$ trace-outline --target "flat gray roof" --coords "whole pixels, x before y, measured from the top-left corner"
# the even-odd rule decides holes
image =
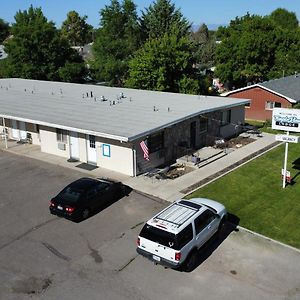
[[[244,105],[250,101],[244,99],[180,94],[110,87],[91,85],[19,79],[12,78],[10,79],[0,79],[0,116],[7,118],[43,125],[70,130],[123,141],[132,141],[184,120],[200,114]]]

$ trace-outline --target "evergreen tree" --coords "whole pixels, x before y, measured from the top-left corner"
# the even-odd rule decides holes
[[[86,23],[87,16],[80,17],[80,15],[75,11],[71,11],[67,14],[67,18],[63,23],[61,29],[61,35],[67,39],[71,46],[83,46],[83,45],[92,41],[92,33],[93,29],[92,26]]]
[[[143,40],[147,40],[149,38],[158,38],[164,36],[165,33],[169,33],[173,28],[177,28],[179,36],[186,36],[189,32],[191,27],[189,23],[186,18],[184,18],[180,10],[176,8],[174,4],[169,0],[158,0],[148,7],[145,12],[142,12],[141,23],[141,27]]]
[[[189,93],[193,93],[197,94],[199,90],[199,85],[193,65],[192,50],[192,44],[189,37],[182,37],[176,29],[177,28],[173,28],[171,33],[165,33],[162,37],[154,39],[149,39],[140,50],[138,50],[135,56],[130,62],[129,78],[126,82],[126,86],[133,88],[152,90],[176,92]]]
[[[206,25],[207,24],[202,24],[196,32],[191,34],[192,40],[194,41],[196,50],[194,54],[195,55],[195,59],[197,64],[200,69],[204,69],[209,68],[214,66],[214,59],[216,48],[216,39],[215,32],[211,31],[211,33]]]
[[[128,70],[128,62],[131,57],[138,47],[139,35],[139,30],[138,21],[135,4],[130,0],[125,0],[121,3],[117,0],[111,0],[110,4],[100,11],[101,18],[100,23],[101,26],[97,33],[93,47],[94,61],[91,63],[94,77],[98,80],[107,82],[113,85],[122,86]]]

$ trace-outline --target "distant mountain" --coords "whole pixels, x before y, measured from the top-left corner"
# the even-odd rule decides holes
[[[218,29],[218,27],[223,26],[228,26],[228,24],[206,24],[209,30],[214,30],[214,31]],[[194,32],[198,30],[201,25],[201,24],[199,25],[192,25],[192,29]]]

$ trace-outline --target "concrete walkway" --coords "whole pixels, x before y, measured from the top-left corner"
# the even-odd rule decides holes
[[[275,140],[275,136],[271,134],[263,133],[262,137],[258,137],[255,141],[240,148],[228,152],[228,154],[206,165],[196,169],[186,174],[175,179],[158,179],[154,177],[149,177],[142,175],[135,177],[131,177],[115,172],[100,167],[90,171],[76,167],[82,162],[69,162],[64,158],[41,152],[39,146],[28,144],[19,144],[14,141],[8,141],[8,148],[6,150],[4,140],[0,141],[0,150],[7,151],[16,154],[44,161],[64,167],[83,172],[84,176],[101,177],[109,178],[121,181],[132,188],[141,192],[169,201],[173,201],[196,189],[229,172],[233,169],[254,158],[279,145]]]

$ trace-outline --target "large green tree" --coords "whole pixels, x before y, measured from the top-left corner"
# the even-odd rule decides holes
[[[279,12],[281,17],[282,10],[276,10],[275,13],[264,17],[248,14],[231,22],[228,27],[219,28],[218,34],[222,42],[217,46],[216,55],[216,73],[224,83],[229,83],[229,86],[240,87],[245,86],[249,83],[254,83],[279,77],[292,74],[300,68],[300,59],[299,48],[300,50],[299,29],[295,25],[298,21],[294,25],[290,27],[284,24],[277,14]],[[284,11],[287,16],[292,16],[291,19],[294,20],[294,15]]]
[[[92,41],[92,37],[93,27],[86,22],[87,16],[85,16],[81,17],[76,11],[71,11],[67,14],[67,18],[63,23],[61,28],[61,32],[62,36],[66,38],[72,46],[83,46],[83,45]]]
[[[176,9],[175,5],[169,0],[157,0],[143,12],[140,22],[141,26],[142,38],[144,42],[143,46],[136,52],[134,57],[129,64],[129,75],[125,85],[134,88],[163,91],[199,94],[200,86],[199,77],[195,68],[194,51],[195,51],[194,44],[190,36],[190,25],[179,9]]]
[[[98,80],[107,82],[112,85],[122,86],[128,70],[128,62],[139,45],[139,32],[138,19],[136,11],[136,5],[130,0],[124,0],[120,2],[117,0],[111,0],[110,5],[106,5],[100,12],[100,28],[97,33],[93,48],[94,61],[91,63],[92,71],[94,78]]]
[[[189,32],[191,27],[189,23],[185,17],[184,17],[179,9],[176,9],[175,5],[169,0],[157,0],[142,13],[141,22],[142,36],[145,41],[149,38],[158,38],[164,36],[165,33],[170,33],[173,28],[177,28],[178,34],[181,36],[186,36]]]
[[[281,8],[279,8],[277,9],[271,13],[270,17],[275,23],[275,24],[279,26],[283,29],[293,30],[298,28],[299,24],[296,14],[294,12],[290,12],[285,9]]]
[[[192,48],[193,46],[189,37],[182,37],[174,27],[170,33],[166,33],[160,38],[149,39],[140,50],[138,50],[135,56],[130,62],[129,66],[130,66],[129,78],[126,82],[126,86],[134,88],[163,91],[190,93],[199,93],[199,85],[193,65]]]
[[[26,11],[18,11],[15,16],[15,22],[12,26],[11,30],[13,37],[5,44],[5,49],[8,54],[7,63],[5,66],[5,75],[8,77],[18,77],[31,79],[48,80],[64,80],[77,82],[81,81],[86,72],[84,65],[81,58],[75,50],[71,49],[69,44],[65,39],[61,37],[53,22],[48,22],[46,18],[43,14],[41,8],[33,8],[32,6]],[[62,75],[67,73],[75,75],[73,77]],[[78,72],[74,74],[75,65]],[[71,68],[73,72],[66,72]]]
[[[2,43],[9,35],[10,28],[8,23],[4,21],[4,20],[0,18],[0,43]]]

